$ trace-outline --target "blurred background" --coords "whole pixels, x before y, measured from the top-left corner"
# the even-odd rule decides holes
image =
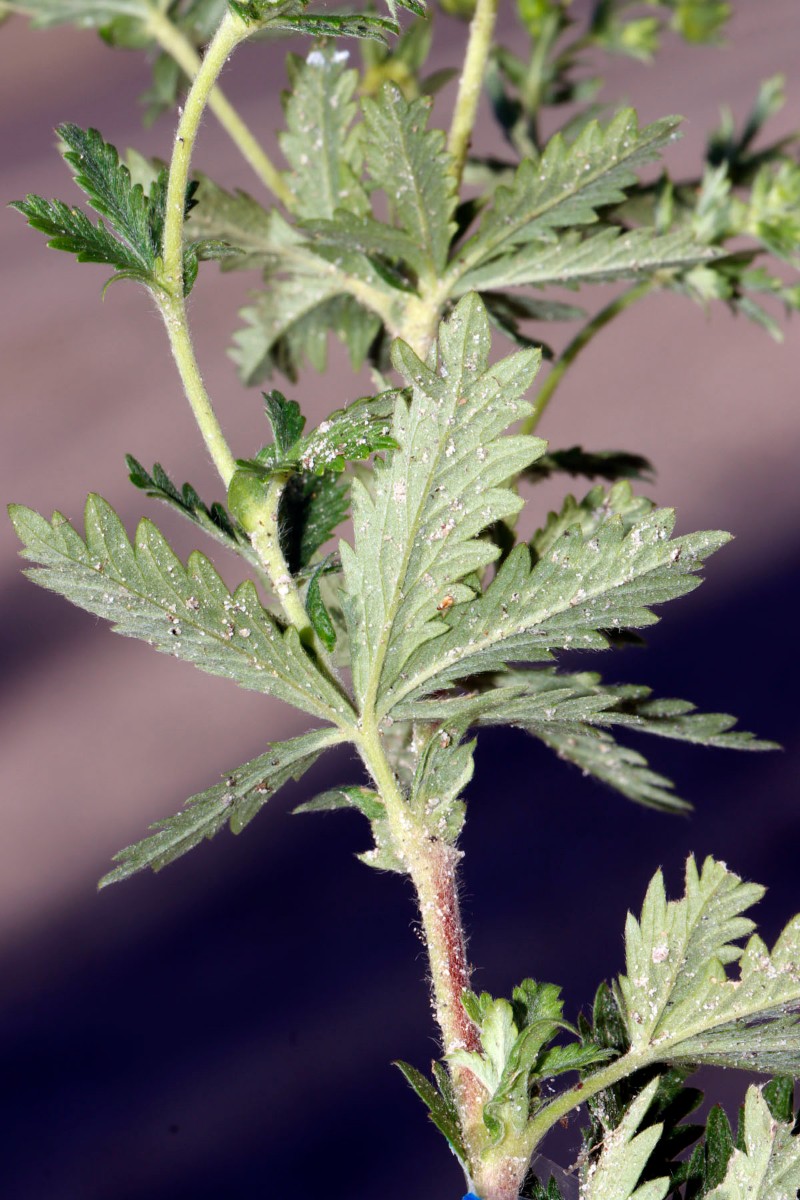
[[[424,1069],[436,1050],[412,898],[404,880],[369,871],[352,856],[368,845],[367,827],[354,815],[290,818],[289,808],[354,771],[346,755],[330,759],[273,801],[241,840],[224,833],[162,873],[95,894],[112,853],[272,740],[302,731],[301,717],[122,637],[22,578],[10,527],[2,523],[2,837],[0,841],[0,1037],[3,1200],[241,1200],[260,1195],[306,1200],[455,1200],[463,1193],[458,1167],[390,1061],[402,1057]],[[581,357],[540,429],[554,447],[622,448],[646,454],[658,468],[653,498],[678,505],[680,530],[725,527],[738,536],[712,563],[703,589],[671,607],[648,636],[650,648],[609,655],[599,665],[612,677],[739,715],[743,727],[784,743],[782,754],[738,755],[662,744],[643,747],[698,810],[686,820],[640,810],[564,765],[519,733],[484,734],[469,807],[463,899],[477,986],[503,995],[526,974],[564,984],[570,1018],[621,965],[623,920],[660,864],[675,895],[686,853],[713,854],[770,889],[759,915],[768,941],[800,906],[796,680],[800,487],[800,325],[789,326],[782,346],[718,306],[705,316],[687,300],[659,294],[620,319]],[[146,510],[184,552],[197,541],[191,528],[129,486],[122,455],[161,461],[175,480],[190,479],[208,501],[220,491],[182,397],[158,317],[141,288],[115,286],[101,303],[102,270],[49,251],[16,212],[0,207],[2,260],[2,498],[79,518],[87,490],[103,493],[130,527]],[[167,157],[172,123],[140,128],[137,98],[149,82],[145,61],[71,28],[36,34],[14,17],[0,31],[0,196],[11,201],[30,191],[72,199],[71,184],[53,145],[58,121],[95,124],[115,145]],[[669,151],[669,169],[680,178],[694,173],[723,101],[742,119],[765,76],[787,74],[789,102],[772,129],[786,133],[800,122],[799,26],[796,0],[733,1],[736,14],[726,46],[701,50],[673,41],[654,67],[613,60],[604,96],[632,102],[647,121],[677,110],[687,116],[684,139]],[[190,309],[201,363],[234,449],[246,454],[265,440],[260,398],[240,387],[225,351],[249,281],[204,267]],[[284,48],[260,45],[243,49],[225,76],[225,89],[271,150],[275,151]],[[366,390],[333,346],[334,371],[287,389],[314,418]],[[196,162],[221,182],[258,188],[210,116]],[[464,27],[438,16],[436,67],[458,62]],[[538,524],[566,490],[562,480],[534,492],[529,522]],[[730,1074],[706,1079],[714,1096],[736,1103],[746,1082]],[[485,112],[475,141],[481,151],[497,150],[497,136]],[[570,1131],[550,1154],[568,1162],[578,1134]],[[437,100],[444,121],[453,84]]]

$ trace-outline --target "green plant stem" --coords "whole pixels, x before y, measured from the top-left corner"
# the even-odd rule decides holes
[[[434,1011],[441,1033],[444,1056],[457,1049],[480,1050],[479,1037],[461,1002],[462,993],[470,987],[470,973],[466,952],[466,942],[458,904],[456,873],[461,853],[438,838],[433,840],[406,803],[394,772],[387,758],[378,729],[373,723],[363,720],[359,746],[363,760],[374,780],[385,805],[388,824],[396,847],[416,890],[422,927],[429,960]],[[478,1148],[476,1136],[482,1128],[482,1109],[486,1094],[480,1082],[468,1068],[456,1067],[451,1072],[465,1142],[471,1159]]]
[[[552,368],[533,402],[533,410],[520,427],[520,433],[531,434],[536,428],[566,372],[580,353],[610,321],[645,295],[655,286],[655,280],[648,278],[634,285],[597,313],[578,333],[570,342]]]
[[[184,203],[192,154],[202,117],[218,76],[231,53],[248,34],[248,27],[229,11],[222,20],[190,88],[177,130],[168,181],[163,249],[163,280],[167,292],[157,296],[164,318],[173,354],[188,399],[209,452],[227,488],[237,468],[235,459],[225,439],[203,382],[190,336],[183,289],[183,251]],[[280,547],[278,528],[278,506],[285,481],[278,479],[269,488],[262,511],[256,515],[256,526],[251,539],[287,618],[297,629],[301,637],[321,654],[325,653],[314,634],[307,613]]]
[[[544,23],[541,33],[536,41],[522,91],[523,106],[527,115],[534,144],[537,150],[541,147],[538,128],[538,117],[544,93],[545,83],[545,69],[549,52],[561,28],[559,14],[552,14]]]
[[[176,133],[169,173],[162,254],[163,260],[162,275],[163,291],[154,294],[162,311],[172,351],[187,397],[208,450],[227,488],[236,468],[235,460],[225,438],[204,385],[189,331],[184,295],[183,264],[183,240],[185,199],[192,153],[204,109],[217,78],[230,53],[246,34],[246,26],[229,12],[223,19],[190,88]]]
[[[471,22],[469,38],[448,140],[447,148],[453,159],[453,173],[458,187],[461,181],[475,122],[481,89],[492,44],[499,4],[499,0],[477,0],[475,12]]]
[[[293,196],[276,167],[239,114],[218,86],[214,86],[208,99],[208,105],[263,185],[288,209],[292,208]],[[164,51],[170,55],[188,78],[193,81],[200,68],[202,60],[191,43],[169,19],[163,12],[154,9],[149,13],[147,23],[149,31]]]

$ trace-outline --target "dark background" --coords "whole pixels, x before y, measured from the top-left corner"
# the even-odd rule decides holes
[[[271,740],[301,729],[294,714],[123,639],[21,578],[10,532],[1,531],[3,837],[0,843],[0,1022],[3,1200],[241,1200],[260,1195],[306,1200],[454,1200],[463,1193],[458,1167],[390,1061],[404,1057],[423,1069],[436,1050],[410,889],[403,880],[369,871],[352,856],[367,845],[367,830],[355,816],[290,818],[292,804],[353,775],[346,753],[329,760],[272,803],[240,840],[224,834],[162,873],[95,895],[94,884],[114,851]],[[519,733],[484,734],[469,802],[463,899],[477,986],[504,995],[526,974],[564,984],[569,1017],[590,1000],[597,982],[621,969],[623,920],[660,864],[675,895],[687,853],[713,853],[745,876],[770,885],[759,919],[769,941],[797,908],[797,518],[800,511],[797,323],[782,347],[718,309],[705,318],[678,298],[656,297],[613,327],[576,368],[541,432],[556,445],[620,446],[649,454],[660,468],[655,498],[679,504],[680,529],[722,526],[740,535],[710,566],[704,588],[674,606],[648,635],[650,647],[588,660],[607,675],[738,714],[743,726],[785,744],[780,755],[741,755],[636,741],[698,807],[692,818],[670,818],[638,809],[570,769]],[[127,450],[214,495],[213,477],[182,401],[158,322],[140,289],[118,288],[99,304],[100,271],[48,252],[15,212],[0,212],[3,271],[3,495],[77,518],[87,489],[100,490],[131,524],[148,503],[126,483],[122,456]],[[70,183],[52,147],[52,127],[60,120],[97,124],[117,144],[166,155],[170,123],[140,131],[134,101],[146,84],[144,63],[72,30],[36,35],[15,19],[0,30],[1,194],[11,200],[30,190],[69,198]],[[630,98],[648,120],[678,108],[688,116],[686,137],[669,158],[676,176],[691,172],[723,99],[742,116],[761,77],[791,68],[800,45],[794,0],[740,1],[729,47],[695,51],[673,43],[656,68],[615,63],[606,94]],[[224,351],[246,283],[206,268],[191,310],[206,378],[237,448],[260,444],[259,400],[238,387]],[[277,128],[282,50],[247,47],[224,83],[258,132]],[[317,415],[361,391],[335,350],[333,375],[306,377],[294,393]],[[255,189],[209,117],[198,160],[218,177]],[[746,1081],[730,1073],[706,1077],[715,1095],[735,1105]],[[442,21],[437,62],[457,61],[460,27]],[[531,525],[560,500],[561,482],[531,499]],[[157,509],[156,520],[187,550],[193,534]],[[796,78],[777,131],[795,124],[800,92]],[[484,149],[497,145],[487,121],[478,135]],[[567,1163],[572,1134],[550,1153]]]

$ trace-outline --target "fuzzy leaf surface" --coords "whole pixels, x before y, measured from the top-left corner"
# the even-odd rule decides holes
[[[492,206],[485,215],[478,231],[465,246],[457,260],[463,273],[531,241],[552,241],[555,229],[596,223],[598,208],[618,203],[624,198],[626,189],[636,182],[638,169],[657,158],[661,150],[675,135],[678,118],[668,117],[639,129],[636,114],[628,108],[621,111],[604,130],[595,120],[587,124],[577,139],[569,146],[559,134],[550,140],[539,162],[526,159],[521,163],[510,186],[497,187]]]
[[[287,61],[290,88],[283,100],[287,128],[280,138],[281,148],[292,169],[286,180],[295,198],[295,214],[301,218],[331,218],[339,208],[363,215],[369,211],[369,202],[360,181],[362,157],[358,127],[352,128],[356,110],[354,96],[359,78],[357,71],[346,68],[339,52],[332,48],[316,47],[304,60],[291,54]]]
[[[627,1025],[632,1051],[656,1053],[661,1061],[717,1064],[773,1073],[796,1073],[800,1064],[800,1032],[797,1013],[800,1006],[800,917],[793,918],[770,952],[758,935],[752,935],[744,948],[737,943],[753,931],[754,922],[741,914],[761,898],[764,888],[743,881],[723,865],[708,857],[699,873],[692,857],[687,861],[685,898],[667,902],[660,871],[650,884],[639,921],[629,914],[626,929],[626,973],[616,982],[618,1000]],[[739,961],[739,979],[729,978],[725,967]]]
[[[372,179],[385,193],[396,222],[420,250],[427,274],[434,276],[443,272],[455,227],[453,219],[456,202],[455,188],[441,130],[426,130],[430,102],[424,98],[408,102],[394,84],[385,84],[377,98],[364,100],[365,146],[366,164]]]
[[[226,547],[233,550],[259,568],[261,564],[244,531],[219,502],[214,502],[207,507],[191,484],[185,482],[180,489],[172,481],[158,462],[149,473],[131,454],[125,456],[131,482],[148,496],[165,502],[193,522]]]
[[[11,506],[10,513],[17,533],[24,544],[23,555],[39,567],[26,573],[36,582],[81,607],[112,622],[114,631],[146,641],[160,651],[193,663],[202,670],[233,679],[242,687],[276,696],[311,714],[334,722],[347,706],[336,688],[320,673],[292,627],[284,629],[262,605],[252,582],[243,583],[231,594],[209,560],[195,551],[185,567],[155,526],[149,520],[141,520],[132,545],[116,513],[101,497],[90,495],[85,508],[86,536],[85,541],[59,512],[49,521],[23,506]]]
[[[293,739],[271,745],[265,753],[237,768],[222,782],[188,800],[180,812],[151,826],[155,833],[115,854],[114,860],[118,865],[99,882],[101,887],[125,879],[146,868],[158,871],[202,842],[212,837],[228,823],[233,833],[239,833],[257,814],[270,797],[291,779],[299,779],[313,764],[324,750],[342,741],[342,734],[337,730],[328,728],[314,731]]]
[[[717,258],[719,252],[698,241],[688,228],[660,236],[650,229],[637,229],[624,233],[614,227],[586,236],[568,232],[554,244],[537,242],[468,272],[461,278],[458,290],[479,290],[522,285],[576,287],[581,284],[605,283],[651,275],[659,271],[685,270]]]
[[[619,1125],[607,1135],[599,1160],[588,1169],[581,1192],[583,1200],[663,1200],[669,1190],[670,1182],[666,1176],[636,1186],[661,1135],[662,1124],[652,1124],[637,1133],[656,1094],[659,1082],[657,1078],[649,1083],[630,1105]]]
[[[640,628],[658,621],[650,607],[685,594],[700,584],[697,575],[705,558],[729,541],[729,535],[718,532],[703,532],[671,539],[675,518],[672,509],[654,509],[627,527],[622,513],[610,513],[588,537],[577,523],[566,529],[532,567],[531,551],[525,545],[513,549],[482,596],[451,610],[447,618],[449,629],[417,650],[405,666],[404,678],[395,688],[390,703],[397,703],[409,696],[421,697],[456,678],[505,668],[510,662],[546,662],[556,649],[603,649],[610,643],[604,633]]]
[[[529,411],[521,397],[538,369],[539,355],[525,350],[489,368],[489,331],[484,306],[472,295],[460,303],[449,320],[440,327],[438,368],[424,365],[403,342],[394,344],[394,364],[412,386],[411,404],[396,404],[392,434],[400,448],[375,463],[372,492],[356,479],[352,485],[354,545],[341,544],[345,584],[344,604],[353,653],[353,677],[357,699],[386,692],[415,650],[444,629],[439,611],[473,596],[472,588],[462,581],[497,557],[497,547],[476,537],[488,524],[518,512],[522,501],[504,485],[510,476],[537,457],[545,447],[539,438],[502,436],[506,427]]]
[[[752,1085],[747,1091],[744,1108],[744,1147],[732,1151],[725,1177],[719,1185],[706,1194],[705,1200],[787,1200],[796,1196],[800,1186],[800,1137],[792,1135],[792,1125],[778,1120],[773,1116],[766,1100],[760,1089]]]
[[[74,124],[62,124],[56,131],[67,147],[63,154],[66,162],[73,168],[75,181],[87,196],[89,204],[102,218],[95,226],[82,211],[56,200],[49,201],[34,194],[11,205],[26,216],[30,225],[47,235],[49,247],[76,254],[78,261],[106,263],[115,267],[115,278],[131,278],[152,287],[159,287],[157,261],[161,252],[166,200],[166,171],[159,173],[147,195],[141,185],[132,183],[129,167],[120,162],[116,147],[104,141],[97,129],[84,130]],[[184,289],[188,294],[196,276],[199,256],[211,249],[202,243],[187,243],[184,250]],[[185,199],[185,211],[189,210],[193,202],[194,184],[190,184]]]

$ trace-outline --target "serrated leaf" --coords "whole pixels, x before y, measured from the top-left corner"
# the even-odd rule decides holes
[[[245,688],[277,696],[302,710],[335,723],[348,709],[341,693],[317,668],[292,627],[285,628],[262,606],[253,583],[247,581],[231,594],[208,559],[194,551],[185,567],[152,522],[141,520],[132,545],[117,515],[101,497],[90,495],[86,505],[86,541],[59,512],[49,522],[31,510],[14,504],[9,508],[13,524],[25,547],[22,553],[39,567],[26,573],[37,583],[61,594],[80,607],[111,621],[115,632],[142,639],[160,651],[191,662],[206,672],[231,678]]]
[[[305,419],[297,402],[288,400],[276,389],[264,394],[265,408],[272,429],[276,454],[282,459],[289,456],[300,438],[305,426]]]
[[[332,47],[315,47],[304,60],[292,54],[287,58],[287,67],[291,90],[284,94],[283,101],[287,130],[280,137],[281,148],[292,169],[286,180],[294,197],[293,211],[299,218],[332,218],[338,208],[363,215],[369,211],[369,202],[360,180],[362,158],[359,130],[352,127],[356,111],[354,96],[359,77],[357,71],[345,67],[346,55]]]
[[[744,1149],[733,1149],[724,1179],[711,1191],[706,1194],[706,1200],[788,1200],[796,1195],[800,1186],[800,1137],[792,1136],[791,1125],[777,1120],[772,1114],[764,1096],[757,1087],[751,1085],[746,1094],[744,1113]]]
[[[291,573],[295,575],[307,568],[316,553],[334,534],[347,515],[349,503],[349,480],[343,481],[333,474],[304,473],[292,476],[282,493],[279,510],[280,544]]]
[[[660,1124],[650,1125],[637,1133],[655,1096],[659,1080],[654,1078],[632,1102],[619,1125],[607,1135],[600,1156],[586,1171],[581,1192],[583,1200],[663,1200],[669,1190],[670,1178],[662,1177],[637,1185],[664,1127]]]
[[[452,845],[456,842],[464,822],[465,806],[460,797],[472,777],[474,766],[473,758],[476,741],[462,743],[463,728],[451,725],[441,727],[433,732],[420,750],[408,800],[409,805],[432,837]]]
[[[166,473],[160,463],[156,463],[150,474],[132,454],[125,456],[131,482],[149,496],[167,503],[225,546],[248,560],[255,567],[260,568],[261,564],[244,531],[219,502],[206,505],[191,484],[185,482],[179,490]]]
[[[322,643],[329,652],[333,650],[336,644],[337,636],[335,626],[326,607],[320,591],[320,577],[326,565],[323,561],[310,577],[306,594],[305,606],[313,628]]]
[[[363,103],[365,133],[364,149],[368,171],[375,184],[385,192],[395,221],[420,250],[421,260],[417,265],[426,277],[434,278],[443,271],[455,228],[453,219],[457,197],[449,157],[444,148],[444,134],[437,130],[425,130],[431,104],[425,97],[408,102],[396,85],[386,83],[376,99],[366,98]]]
[[[224,262],[224,269],[244,269],[263,266],[264,258],[275,251],[273,245],[275,237],[273,214],[242,189],[228,192],[206,176],[200,175],[195,205],[187,217],[186,230],[188,236],[226,243],[237,249],[238,254]]]
[[[303,228],[307,231],[311,245],[325,246],[337,250],[349,251],[385,260],[390,263],[410,266],[419,277],[429,268],[429,259],[424,247],[420,246],[409,234],[400,229],[381,223],[372,217],[339,212],[334,220],[304,221]]]
[[[290,779],[299,779],[313,764],[324,750],[341,742],[344,736],[337,730],[328,728],[311,732],[290,740],[271,745],[266,752],[231,772],[223,782],[189,799],[179,814],[150,826],[156,832],[142,841],[126,848],[113,857],[118,866],[100,881],[100,887],[123,880],[146,868],[157,871],[184,854],[204,840],[212,837],[228,822],[233,833],[239,833],[254,817],[272,795]]]
[[[609,645],[603,630],[620,631],[644,627],[658,621],[650,607],[685,594],[700,584],[696,576],[705,558],[729,541],[729,534],[706,531],[670,540],[675,518],[671,509],[652,510],[628,529],[621,514],[615,513],[602,522],[596,532],[587,538],[576,524],[567,529],[532,568],[529,548],[520,545],[511,552],[482,596],[448,613],[449,630],[417,649],[404,667],[404,678],[394,689],[392,704],[411,696],[419,698],[456,678],[504,668],[509,662],[547,662],[555,649],[601,649]]]
[[[581,284],[598,284],[690,269],[718,258],[720,252],[698,240],[689,228],[666,234],[658,234],[650,229],[636,229],[626,232],[616,228],[607,228],[588,235],[568,231],[553,243],[536,242],[519,250],[515,245],[511,252],[467,272],[460,279],[456,294],[466,290],[483,290],[524,285],[539,287],[552,286],[576,287]]]
[[[327,812],[348,809],[357,809],[370,820],[380,819],[385,812],[383,802],[378,794],[367,788],[355,785],[332,789],[320,794],[311,800],[302,803],[293,809],[293,814],[305,814],[315,812]]]
[[[795,1119],[794,1104],[794,1096],[795,1080],[790,1076],[779,1076],[774,1078],[762,1087],[761,1092],[773,1118],[780,1122],[793,1124]]]
[[[510,186],[498,186],[491,207],[484,216],[478,231],[463,248],[457,260],[461,274],[528,242],[553,240],[553,229],[596,223],[598,209],[624,200],[626,189],[636,182],[636,170],[657,158],[661,150],[676,134],[678,119],[671,116],[639,129],[636,114],[630,109],[624,109],[603,129],[595,120],[589,123],[569,146],[559,134],[550,140],[538,162],[527,159],[521,163]]]
[[[386,283],[366,257],[352,252],[338,256],[335,263],[306,247],[301,233],[287,224],[274,210],[269,223],[270,250],[261,261],[265,268],[266,290],[254,294],[254,304],[240,313],[247,325],[234,336],[233,355],[245,383],[256,383],[277,368],[295,379],[300,363],[307,358],[318,371],[324,369],[328,334],[333,331],[347,344],[354,369],[358,369],[381,328],[380,316],[399,294]],[[234,266],[240,260],[229,260]]]
[[[63,124],[56,130],[66,146],[62,156],[73,169],[76,184],[84,191],[92,208],[110,223],[107,228],[101,219],[95,226],[79,209],[33,195],[11,205],[24,214],[32,226],[47,234],[50,247],[76,254],[79,261],[107,263],[117,268],[113,279],[130,278],[154,288],[162,287],[157,268],[163,234],[166,194],[166,171],[161,171],[146,194],[140,184],[133,184],[128,167],[120,162],[116,147],[105,142],[97,129],[84,130],[74,124]],[[188,295],[196,277],[198,258],[207,247],[191,242],[184,249],[184,292]],[[191,210],[195,186],[192,182],[186,190],[185,211]]]
[[[755,934],[743,949],[737,942],[751,932],[755,923],[740,914],[759,899],[765,889],[742,881],[722,864],[708,858],[699,873],[691,857],[686,868],[686,895],[681,901],[667,902],[660,872],[651,881],[639,921],[629,914],[626,930],[626,973],[616,984],[633,1051],[657,1056],[662,1061],[720,1064],[770,1072],[793,1073],[800,1064],[800,1036],[797,1013],[800,1003],[800,916],[789,923],[771,952]],[[725,966],[739,960],[739,979],[729,978]]]
[[[345,583],[345,611],[353,653],[353,679],[359,701],[370,693],[385,696],[415,650],[443,630],[440,613],[474,594],[463,581],[497,557],[497,547],[476,537],[489,524],[518,512],[522,501],[505,486],[510,476],[534,459],[545,447],[539,439],[501,436],[506,427],[529,411],[520,398],[537,371],[539,355],[528,350],[488,367],[489,335],[485,310],[477,297],[467,297],[440,328],[438,368],[424,365],[404,343],[395,343],[394,363],[413,386],[411,405],[397,404],[391,433],[401,449],[388,453],[384,462],[376,461],[372,493],[356,479],[353,484],[354,547],[341,546]]]
[[[529,1120],[531,1109],[539,1104],[538,1081],[569,1071],[582,1069],[609,1056],[608,1051],[588,1041],[556,1046],[549,1045],[562,1028],[576,1033],[564,1020],[559,988],[529,979],[514,989],[512,1001],[494,998],[488,993],[465,993],[462,1000],[467,1013],[479,1030],[481,1051],[457,1050],[448,1056],[451,1064],[468,1068],[483,1084],[489,1094],[483,1109],[483,1120],[495,1145],[502,1141],[509,1126],[519,1134],[523,1132]]]
[[[656,505],[648,499],[635,494],[629,482],[623,479],[607,491],[600,485],[594,488],[579,502],[570,494],[566,497],[559,512],[550,512],[544,527],[536,532],[531,539],[530,544],[535,562],[545,557],[564,533],[576,526],[584,539],[593,538],[610,516],[619,516],[623,528],[627,531],[650,514]]]
[[[441,1091],[419,1071],[408,1063],[396,1060],[395,1064],[428,1110],[431,1121],[443,1134],[464,1169],[468,1170],[468,1156],[463,1141],[457,1108],[450,1093]]]

